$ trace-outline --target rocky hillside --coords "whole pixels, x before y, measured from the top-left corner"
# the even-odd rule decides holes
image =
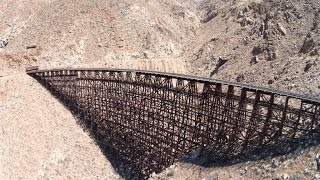
[[[183,73],[238,82],[316,96],[320,96],[320,1],[316,0],[156,0],[96,0],[92,1],[82,0],[73,1],[61,0],[3,0],[0,5],[0,83],[0,113],[4,120],[0,124],[1,129],[10,126],[12,131],[0,133],[0,138],[6,146],[1,146],[0,162],[3,178],[26,178],[28,173],[22,168],[18,168],[20,161],[35,162],[24,166],[34,173],[29,178],[67,177],[69,169],[81,167],[70,177],[79,178],[78,173],[87,167],[91,157],[87,156],[81,161],[82,151],[78,154],[67,150],[73,146],[64,147],[65,141],[73,143],[75,135],[70,129],[77,128],[75,124],[64,123],[68,120],[73,121],[72,116],[63,122],[63,128],[58,115],[67,114],[65,110],[47,94],[41,95],[41,87],[34,87],[33,80],[23,75],[25,66],[37,65],[41,68],[74,67],[94,67],[131,68]],[[292,154],[276,157],[270,157],[266,160],[242,163],[231,166],[206,168],[200,165],[179,162],[159,175],[154,175],[152,179],[307,179],[320,179],[320,173],[317,166],[316,157],[320,152],[319,145],[308,149],[302,147]],[[96,151],[95,146],[92,142],[89,146],[81,144],[80,149],[88,149],[98,156],[95,160],[101,164],[91,164],[94,172],[89,172],[94,178],[111,178],[103,175],[104,170],[99,167],[104,163],[113,178],[117,178],[106,159]],[[49,133],[50,138],[41,135],[41,141],[32,144],[26,143],[37,137],[35,134],[41,134],[43,128],[67,129],[63,137],[53,138],[54,132]],[[39,107],[43,107],[43,101],[48,101],[56,107],[51,117],[52,121],[48,121],[48,112],[36,113],[38,119],[43,120],[43,125],[36,122],[30,115],[35,113]],[[30,124],[21,129],[23,117],[29,116]],[[33,152],[38,152],[39,147],[47,147],[39,159]],[[57,150],[51,142],[64,146]],[[14,149],[15,156],[11,156],[10,149]],[[88,138],[83,133],[79,140]],[[17,128],[24,132],[14,132]],[[54,161],[62,156],[63,160]],[[31,101],[33,106],[27,107]]]
[[[189,50],[185,57],[190,63],[189,70],[190,74],[214,78],[273,88],[318,97],[320,96],[320,33],[319,29],[320,17],[320,2],[315,0],[294,1],[266,0],[236,0],[232,1],[216,0],[209,0],[201,2],[197,9],[200,25],[195,37],[188,46]],[[316,158],[320,156],[320,149],[319,145],[307,149],[303,145],[295,151],[285,156],[270,157],[263,160],[246,162],[224,167],[204,166],[182,162],[177,163],[158,175],[154,174],[151,179],[206,179],[210,180],[217,179],[320,179],[320,160]],[[195,161],[202,161],[200,157]]]
[[[197,75],[240,82],[269,87],[305,94],[320,95],[319,63],[320,39],[319,25],[320,19],[320,2],[316,0],[292,1],[269,0],[233,1],[212,1],[205,1],[198,7],[200,16],[201,25],[197,34],[193,52],[188,57],[193,63],[191,72]]]
[[[0,57],[1,67],[3,70],[21,70],[20,67],[33,64],[38,65],[43,68],[55,67],[96,66],[104,66],[112,60],[120,61],[133,60],[157,59],[164,60],[181,58],[185,53],[185,43],[195,36],[195,31],[199,25],[197,16],[194,11],[195,7],[193,3],[177,0],[165,0],[161,1],[153,0],[140,0],[106,1],[102,0],[90,1],[81,0],[73,2],[67,1],[13,1],[7,0],[0,4],[0,9],[4,9],[0,14],[0,40],[6,40],[7,45],[0,49]]]

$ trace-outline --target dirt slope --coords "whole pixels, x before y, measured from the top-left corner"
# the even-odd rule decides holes
[[[132,60],[141,61],[141,65],[145,59],[160,59],[165,61],[171,59],[178,59],[183,55],[185,48],[184,46],[188,39],[194,36],[194,32],[197,27],[197,17],[192,10],[195,7],[183,1],[162,0],[164,1],[148,0],[150,1],[139,0],[107,1],[101,0],[89,1],[81,0],[76,2],[62,1],[32,1],[28,3],[20,1],[16,2],[6,1],[0,5],[0,9],[6,9],[0,13],[0,39],[8,39],[8,45],[4,48],[0,49],[0,60],[3,71],[9,71],[22,70],[20,67],[33,64],[38,65],[43,68],[54,67],[63,67],[84,65],[88,66],[92,65],[106,66],[109,60],[117,60],[121,61]],[[36,49],[28,49],[26,47],[36,45]]]
[[[13,76],[0,78],[0,115],[1,119],[0,124],[0,179],[87,179],[97,178],[98,179],[120,179],[119,175],[115,173],[111,165],[94,142],[77,124],[71,113],[66,109],[42,87],[36,81],[24,74]]]

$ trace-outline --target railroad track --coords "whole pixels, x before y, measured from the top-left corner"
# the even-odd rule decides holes
[[[27,73],[37,80],[65,104],[90,133],[100,145],[105,145],[115,153],[131,177],[147,178],[152,172],[160,172],[175,161],[186,156],[193,150],[200,147],[201,151],[206,152],[208,161],[223,162],[239,157],[247,157],[258,154],[263,155],[290,152],[297,144],[318,138],[320,134],[320,99],[312,97],[232,82],[175,74],[147,71],[120,69],[65,69],[39,70],[35,68],[29,68]]]

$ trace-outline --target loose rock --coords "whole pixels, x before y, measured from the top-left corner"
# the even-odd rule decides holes
[[[254,56],[251,60],[250,63],[252,64],[256,64],[260,61],[259,60],[258,56]]]
[[[245,20],[246,18],[246,23],[250,25],[253,25],[255,21],[254,20],[254,19],[250,17],[246,17]]]
[[[32,49],[37,47],[37,45],[29,45],[31,46],[27,46],[26,49]]]
[[[272,162],[272,168],[275,168],[279,167],[280,163],[278,160],[273,159]],[[274,80],[270,80],[268,81],[272,81]],[[271,82],[271,84],[272,84],[272,83]]]
[[[240,175],[243,175],[247,173],[247,167],[243,168],[239,170]]]
[[[287,36],[287,32],[285,28],[279,23],[278,22],[277,26],[280,33],[285,36],[286,34]]]
[[[298,176],[294,175],[295,176],[291,176],[290,179],[291,180],[299,180],[300,178]]]
[[[312,51],[312,50],[315,46],[316,45],[314,40],[311,36],[311,34],[309,34],[305,39],[305,40],[300,50],[300,53],[306,54]]]
[[[200,19],[202,20],[199,20],[203,23],[207,23],[208,22],[218,15],[218,13],[215,9],[214,7],[207,7],[206,9],[201,12]]]
[[[255,46],[252,51],[251,53],[255,56],[263,53],[265,49],[266,48],[264,48],[260,46]]]
[[[3,48],[7,46],[8,44],[8,39],[4,39],[6,40],[0,40],[0,48]]]
[[[237,82],[240,82],[244,80],[245,79],[243,74],[239,75],[238,75],[236,79]]]
[[[213,172],[210,173],[208,177],[205,178],[205,180],[218,180],[219,178],[219,174],[213,171]]]
[[[317,170],[320,171],[320,154],[317,154],[316,156]]]
[[[268,82],[269,86],[270,85],[274,83],[274,80],[270,79]]]
[[[281,175],[281,178],[285,180],[289,179],[289,175],[285,173]]]
[[[304,67],[304,72],[308,72],[309,70],[314,64],[309,61],[306,63],[305,69]]]

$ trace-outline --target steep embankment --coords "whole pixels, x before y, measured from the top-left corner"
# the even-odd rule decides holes
[[[91,138],[76,123],[76,121],[70,112],[66,109],[37,82],[27,75],[21,74],[13,76],[0,78],[0,129],[0,179],[44,179],[48,178],[59,179],[90,179],[94,178],[103,179],[120,179],[119,175],[114,171],[111,165]]]

